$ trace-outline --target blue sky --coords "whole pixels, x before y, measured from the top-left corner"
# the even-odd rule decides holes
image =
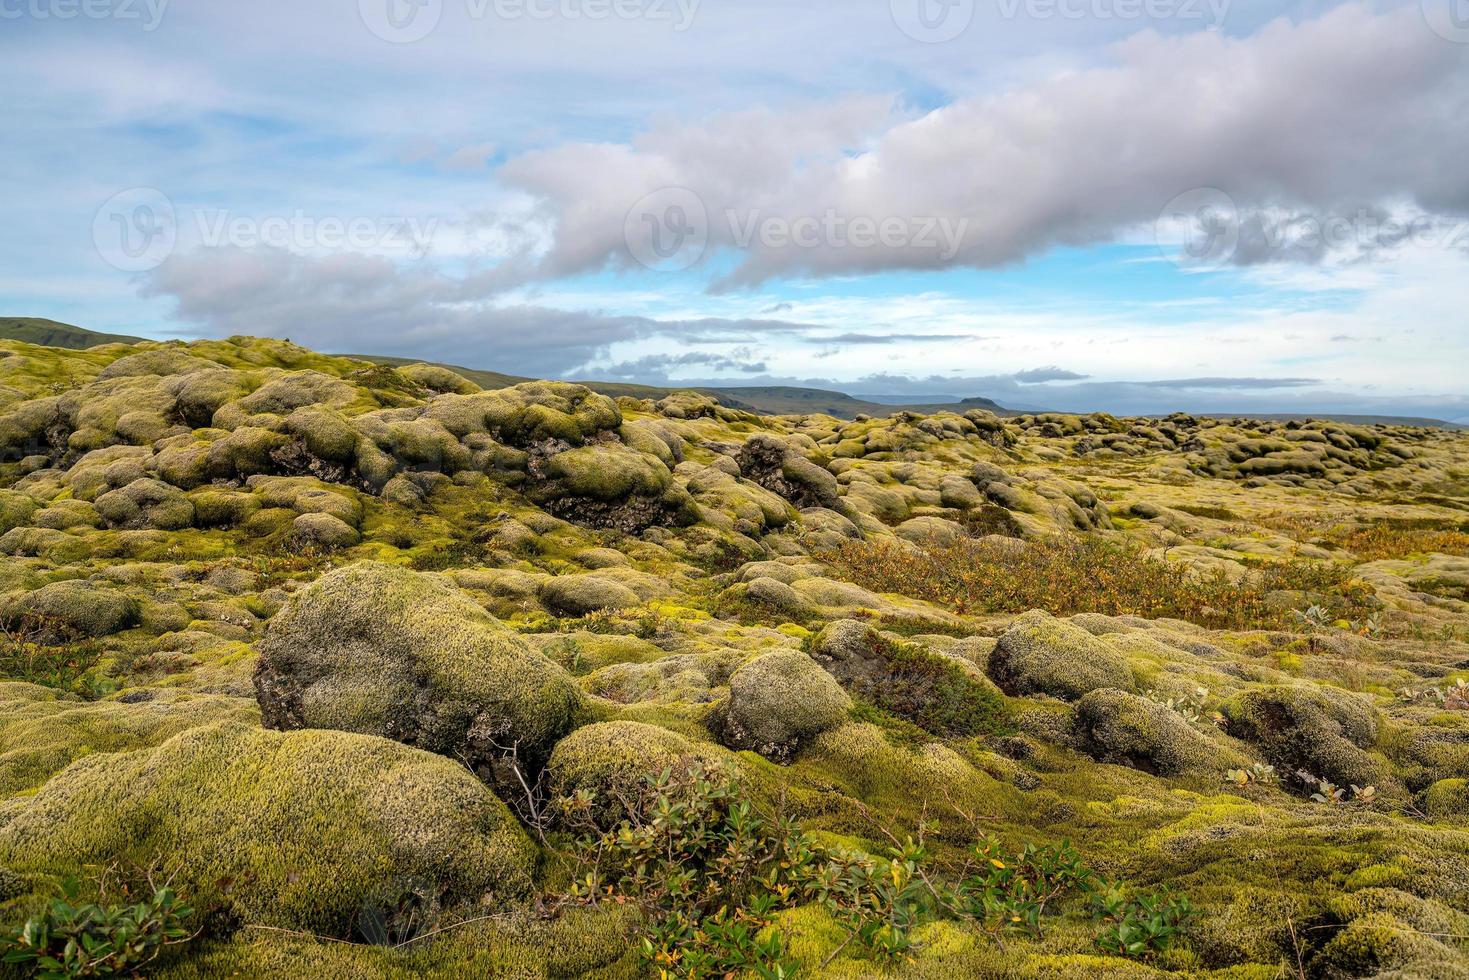
[[[161,338],[263,333],[330,350],[395,353],[525,374],[683,384],[813,384],[887,398],[989,396],[1010,404],[1124,412],[1290,410],[1469,416],[1469,14],[1462,0],[1286,4],[1235,0],[900,0],[333,0],[318,4],[122,0],[0,0],[0,68],[7,137],[0,145],[11,230],[0,243],[0,311]]]

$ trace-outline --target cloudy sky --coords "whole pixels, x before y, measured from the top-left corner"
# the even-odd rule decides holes
[[[990,396],[1010,405],[1124,412],[1287,410],[1469,416],[1469,0],[1352,2],[1253,0],[277,0],[0,0],[0,75],[8,230],[0,239],[0,310],[158,338],[271,334],[330,351],[393,353],[535,376],[692,383],[817,385],[890,400]]]

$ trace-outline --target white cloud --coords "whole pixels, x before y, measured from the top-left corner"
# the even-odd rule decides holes
[[[630,211],[660,187],[687,188],[703,204],[711,256],[737,246],[749,221],[818,219],[964,223],[966,231],[954,263],[978,267],[1002,266],[1057,246],[1099,243],[1154,221],[1173,197],[1197,188],[1223,188],[1242,208],[1273,207],[1348,213],[1402,199],[1436,215],[1469,211],[1469,126],[1469,47],[1447,44],[1427,29],[1415,7],[1380,13],[1356,2],[1298,24],[1281,19],[1242,39],[1211,32],[1169,37],[1145,31],[1112,48],[1113,64],[1063,74],[993,95],[973,96],[914,117],[874,99],[850,99],[785,113],[750,111],[723,115],[701,124],[657,127],[629,143],[574,143],[515,156],[499,170],[500,179],[537,197],[556,233],[539,273],[553,277],[631,263],[625,235]],[[906,243],[860,247],[823,230],[808,248],[753,239],[720,284],[732,287],[803,275],[825,276],[947,265],[945,250]],[[1256,262],[1262,245],[1246,226],[1240,258]],[[1320,254],[1302,249],[1294,257],[1316,262]],[[638,222],[635,235],[654,234]]]

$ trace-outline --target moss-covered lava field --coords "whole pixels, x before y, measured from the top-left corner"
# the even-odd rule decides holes
[[[0,341],[0,944],[13,976],[44,975],[43,957],[154,977],[643,977],[1444,978],[1469,976],[1469,433],[1411,426],[1062,415],[757,416],[692,392],[639,401],[549,381],[489,391],[442,367],[373,365],[266,339],[61,348]],[[136,956],[101,949],[140,902]]]

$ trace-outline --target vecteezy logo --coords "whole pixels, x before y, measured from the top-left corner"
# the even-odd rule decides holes
[[[1448,40],[1457,43],[1469,44],[1469,0],[1422,0],[1421,6],[1424,19],[1435,33]]]
[[[915,40],[925,43],[942,43],[956,38],[966,30],[974,16],[974,0],[889,0],[894,22],[904,33]]]
[[[443,0],[358,0],[359,13],[364,24],[375,36],[391,43],[412,43],[423,39],[437,27],[443,10]]]
[[[709,230],[707,211],[701,198],[690,189],[670,186],[649,194],[636,203],[625,216],[624,237],[629,252],[635,261],[651,270],[673,272],[688,269],[700,260],[708,244]]]
[[[1214,188],[1200,188],[1180,194],[1166,205],[1155,223],[1155,240],[1165,256],[1191,269],[1217,269],[1230,264],[1240,243],[1241,225],[1240,213],[1233,199],[1224,191]]]
[[[93,241],[98,253],[107,263],[124,272],[143,272],[156,268],[172,253],[177,240],[177,222],[173,205],[165,195],[153,188],[139,187],[123,191],[110,198],[98,209],[93,222]]]

